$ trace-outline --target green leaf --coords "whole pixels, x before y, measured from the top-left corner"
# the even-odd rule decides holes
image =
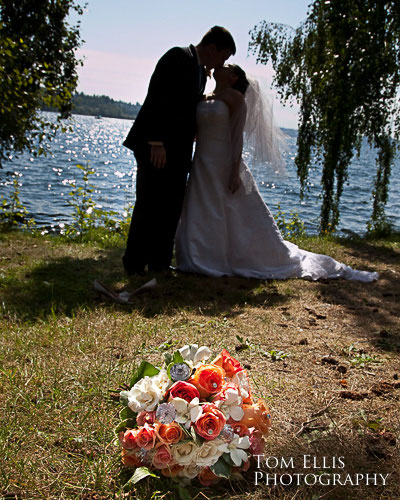
[[[221,457],[228,465],[233,466],[234,464],[233,459],[232,461],[231,457],[229,453],[224,453]]]
[[[147,477],[159,478],[158,477],[158,476],[151,471],[151,470],[146,467],[140,467],[136,469],[134,473],[130,479],[126,484],[126,485],[131,484],[136,484],[143,479]]]
[[[131,429],[136,427],[136,419],[127,419],[122,421],[115,427],[114,432],[114,433],[118,435],[121,431],[126,431],[127,429]]]
[[[146,376],[150,377],[158,374],[160,370],[150,363],[146,362],[147,361],[142,361],[140,365],[134,373],[131,379],[130,383],[130,387],[132,387],[140,380]]]
[[[172,362],[172,355],[169,353],[165,353],[164,356],[164,358],[166,366],[170,365]]]
[[[216,476],[221,477],[228,479],[230,477],[232,466],[230,466],[221,456],[218,461],[212,466],[210,467]]]
[[[175,351],[172,358],[172,362],[175,364],[180,363],[184,363],[184,360],[182,355],[179,351]]]
[[[178,486],[178,488],[179,498],[182,500],[191,500],[191,498],[192,498],[187,489],[181,486]]]
[[[202,438],[197,434],[196,434],[195,430],[193,426],[191,426],[190,431],[191,438],[192,438],[195,443],[199,446],[203,445],[202,444],[205,440]]]
[[[126,407],[121,410],[119,416],[121,420],[131,419],[135,419],[136,417],[136,413],[131,410],[127,405]]]

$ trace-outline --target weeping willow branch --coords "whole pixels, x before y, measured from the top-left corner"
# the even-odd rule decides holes
[[[400,80],[400,5],[399,1],[348,0],[322,1],[316,0],[309,7],[307,18],[296,30],[284,25],[263,21],[252,30],[249,50],[256,54],[258,62],[264,64],[271,62],[276,74],[274,83],[283,102],[297,100],[300,104],[298,151],[295,161],[301,185],[301,197],[306,196],[308,175],[312,163],[321,166],[322,203],[320,217],[320,232],[333,232],[340,221],[340,202],[345,184],[348,180],[348,167],[354,155],[359,155],[363,138],[366,137],[370,145],[377,148],[377,171],[373,193],[373,204],[371,217],[367,227],[371,231],[385,219],[385,206],[387,202],[391,169],[395,156],[400,130],[399,108],[397,102]]]

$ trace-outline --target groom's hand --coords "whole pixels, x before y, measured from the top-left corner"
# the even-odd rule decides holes
[[[158,168],[162,168],[165,166],[166,162],[166,151],[163,145],[151,145],[150,160],[154,167]]]

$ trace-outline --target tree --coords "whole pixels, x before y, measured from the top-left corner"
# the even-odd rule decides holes
[[[36,155],[45,152],[40,145],[45,136],[53,135],[60,124],[61,118],[67,116],[71,108],[71,98],[77,84],[77,67],[80,63],[75,56],[75,50],[80,46],[79,23],[74,28],[68,24],[67,17],[72,10],[82,15],[82,8],[74,4],[74,0],[38,0],[34,2],[30,0],[0,0],[0,162],[10,155],[20,152],[26,148],[32,149]],[[55,124],[48,123],[38,112],[43,104],[56,108],[60,112],[59,121]]]
[[[309,167],[313,158],[322,165],[322,200],[320,220],[320,231],[325,232],[334,231],[339,221],[339,206],[344,184],[348,178],[348,166],[355,153],[359,155],[363,137],[367,138],[370,145],[377,148],[377,171],[373,193],[373,211],[367,228],[376,230],[386,226],[384,207],[387,201],[390,176],[400,130],[399,110],[397,102],[400,80],[400,4],[397,0],[315,0],[309,7],[306,20],[295,30],[281,24],[262,22],[251,31],[250,50],[257,55],[257,61],[266,64],[270,59],[276,74],[274,82],[283,101],[298,100],[300,104],[300,112],[298,138],[298,151],[295,162],[301,183],[301,198],[306,192]]]

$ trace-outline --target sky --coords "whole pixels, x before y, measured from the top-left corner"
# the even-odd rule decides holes
[[[192,43],[196,45],[208,29],[215,25],[224,26],[231,32],[236,42],[237,53],[227,61],[241,65],[245,71],[261,80],[272,100],[277,124],[284,127],[297,128],[297,106],[283,108],[276,97],[276,91],[271,86],[274,72],[271,67],[257,64],[255,56],[248,55],[249,31],[261,21],[275,22],[297,27],[306,17],[309,0],[150,0],[87,0],[87,5],[83,14],[80,18],[83,43],[77,54],[85,63],[79,70],[78,91],[91,95],[106,95],[114,99],[135,103],[142,103],[146,95],[148,83],[158,59],[172,46],[186,46]],[[214,85],[210,81],[205,91],[211,91]],[[75,24],[77,17],[71,16],[71,23]]]

